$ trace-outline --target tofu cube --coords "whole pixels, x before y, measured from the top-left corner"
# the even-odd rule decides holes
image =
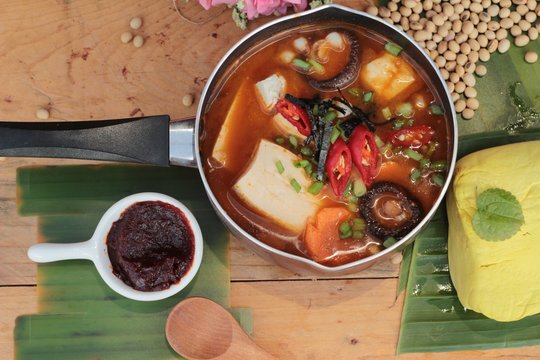
[[[256,88],[260,102],[266,111],[271,111],[274,107],[278,100],[285,95],[285,91],[286,81],[284,77],[280,75],[274,74],[263,80],[256,83]]]
[[[238,196],[254,210],[279,224],[285,228],[296,234],[302,233],[308,219],[316,213],[319,205],[319,199],[306,191],[311,182],[304,169],[295,167],[294,162],[300,159],[297,155],[278,145],[267,140],[261,140],[247,169],[233,187]],[[298,193],[291,184],[292,179],[296,180],[301,187]],[[279,161],[285,170],[280,174],[276,166]]]

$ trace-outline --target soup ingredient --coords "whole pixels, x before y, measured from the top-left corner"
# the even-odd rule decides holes
[[[341,196],[348,184],[352,168],[352,163],[351,152],[343,139],[339,138],[330,147],[326,164],[326,172],[335,195],[337,196]]]
[[[414,148],[418,148],[421,146],[429,143],[433,137],[434,131],[430,126],[426,125],[416,125],[418,126],[413,126],[396,131],[390,134],[388,141],[397,146],[404,146]]]
[[[300,138],[300,140],[304,141],[306,137],[299,132],[297,128],[282,115],[279,112],[272,117],[273,122],[279,130],[284,136],[290,134],[296,137]]]
[[[250,94],[251,87],[244,81],[239,87],[233,100],[226,114],[225,119],[220,129],[214,146],[212,152],[212,158],[218,162],[222,167],[228,167],[230,160],[231,162],[228,149],[234,137],[233,131],[231,131],[235,119],[242,117],[245,112],[245,108],[243,105],[245,100]]]
[[[133,17],[130,21],[129,25],[130,25],[131,28],[135,30],[140,28],[142,25],[142,19],[139,17]]]
[[[386,103],[390,101],[407,90],[413,89],[417,81],[415,72],[409,64],[404,59],[399,56],[395,56],[387,52],[371,61],[360,70],[360,78],[368,89],[374,93],[374,98],[376,102]]]
[[[379,152],[373,133],[363,126],[356,127],[351,136],[349,142],[349,146],[351,151],[352,159],[355,165],[360,171],[364,184],[369,187],[377,173],[379,162]]]
[[[309,45],[307,39],[304,37],[300,37],[296,39],[293,42],[294,47],[297,52],[303,54],[308,54],[310,49],[309,50]]]
[[[307,223],[304,238],[304,244],[307,254],[314,260],[318,262],[327,260],[335,254],[335,250],[339,246],[336,244],[341,241],[339,229],[340,225],[345,221],[351,219],[354,215],[349,211],[340,207],[327,207],[318,211],[315,217]]]
[[[295,126],[299,133],[305,136],[310,135],[311,131],[311,127],[307,112],[301,107],[296,105],[290,101],[286,99],[279,99],[276,104],[276,110],[288,121]]]
[[[50,114],[48,110],[40,107],[36,111],[36,117],[41,120],[46,120],[49,118]]]
[[[540,273],[537,269],[540,256],[540,193],[540,141],[531,141],[486,149],[466,156],[457,162],[454,180],[446,201],[449,227],[448,240],[448,253],[450,274],[458,296],[464,307],[481,313],[498,321],[514,321],[533,314],[540,313]],[[501,189],[510,192],[519,203],[523,213],[524,222],[515,234],[503,241],[487,241],[481,238],[474,229],[473,220],[478,208],[477,202],[482,208],[487,202],[493,211],[506,211],[509,204],[516,211],[515,201],[503,195],[503,201],[493,201],[492,194],[501,195]],[[490,230],[491,234],[499,232]]]
[[[316,197],[307,191],[312,181],[303,168],[293,165],[302,159],[297,155],[275,143],[262,139],[247,169],[233,186],[235,193],[249,206],[258,213],[271,219],[285,228],[297,234],[302,232],[308,218],[315,214],[318,207],[318,202]],[[276,170],[276,165],[278,161],[283,165],[283,171],[280,175]]]
[[[369,231],[374,235],[382,239],[392,237],[400,239],[415,228],[420,221],[423,214],[417,201],[408,194],[405,189],[396,184],[389,182],[378,182],[361,198],[359,204],[361,213],[367,223]]]
[[[516,233],[520,228],[524,221],[522,210],[519,203],[513,194],[505,190],[497,188],[492,188],[484,191],[478,195],[476,204],[477,208],[472,220],[473,229],[480,238],[490,241],[498,241],[507,239]]]
[[[357,38],[352,32],[345,30],[340,30],[339,33],[335,32],[328,35],[325,40],[329,42],[331,46],[343,40],[337,40],[337,36],[341,37],[341,33],[346,38],[350,46],[350,52],[348,61],[339,74],[332,78],[327,80],[318,80],[311,78],[309,80],[309,84],[315,88],[324,91],[333,91],[338,88],[344,88],[356,79],[360,65],[360,45]]]
[[[169,204],[158,201],[144,201],[132,205],[123,212],[119,220],[114,222],[107,236],[107,245],[108,255],[113,268],[113,273],[125,283],[136,290],[143,291],[157,291],[166,289],[179,281],[190,268],[194,257],[195,245],[193,232],[185,215],[177,208]]]
[[[193,104],[194,100],[194,98],[193,94],[187,94],[182,97],[182,102],[184,106],[189,107]]]
[[[525,61],[530,64],[536,63],[538,59],[538,55],[536,52],[532,51],[527,51],[524,56]]]
[[[133,45],[137,48],[138,48],[142,47],[144,43],[144,39],[143,36],[139,35],[136,35],[133,39]]]
[[[125,44],[129,43],[133,38],[133,36],[131,32],[127,31],[128,32],[123,32],[120,37],[121,42]]]
[[[282,98],[285,92],[286,81],[284,77],[280,75],[274,74],[267,78],[256,83],[256,88],[259,98],[262,102],[263,107],[267,111],[271,111],[274,107],[279,99]]]

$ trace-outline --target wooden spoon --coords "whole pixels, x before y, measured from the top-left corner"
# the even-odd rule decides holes
[[[180,302],[169,314],[166,325],[166,336],[169,343],[176,352],[187,359],[276,359],[256,345],[245,333],[229,312],[214,302],[205,298],[193,297]]]

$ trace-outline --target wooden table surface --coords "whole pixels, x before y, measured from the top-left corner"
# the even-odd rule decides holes
[[[181,7],[192,22],[180,18],[170,0],[96,0],[92,1],[70,0],[2,1],[0,8],[0,119],[36,121],[35,112],[40,106],[49,109],[52,120],[71,120],[121,118],[168,113],[172,118],[183,118],[195,115],[196,106],[186,107],[182,105],[183,94],[192,93],[197,101],[207,78],[217,62],[230,46],[247,33],[235,27],[228,10],[203,11],[193,0]],[[307,279],[265,262],[233,239],[231,243],[232,306],[253,308],[254,340],[262,347],[279,358],[288,359],[390,359],[395,357],[403,298],[396,298],[398,266],[388,261],[358,274],[338,279]],[[26,258],[26,249],[37,241],[36,218],[17,216],[15,172],[19,166],[42,164],[64,164],[81,163],[71,160],[2,159],[0,163],[0,358],[13,359],[13,335],[14,321],[17,316],[36,312],[36,266]],[[540,358],[540,347],[531,347],[486,351],[472,351],[435,354],[406,354],[398,357],[406,359]],[[129,30],[129,20],[134,16],[142,16],[144,24],[137,32],[145,37],[144,47],[138,48],[120,43],[120,33]],[[355,8],[365,4],[354,0],[337,1]],[[267,20],[260,20],[249,25],[251,30]],[[195,23],[207,19],[203,25]]]

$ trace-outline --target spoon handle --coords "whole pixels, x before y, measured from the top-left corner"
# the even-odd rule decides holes
[[[82,259],[92,260],[95,251],[94,247],[95,245],[92,240],[88,240],[88,241],[76,243],[64,243],[60,244],[56,243],[44,243],[32,245],[28,250],[27,254],[30,259],[35,262],[43,263],[63,260]]]

